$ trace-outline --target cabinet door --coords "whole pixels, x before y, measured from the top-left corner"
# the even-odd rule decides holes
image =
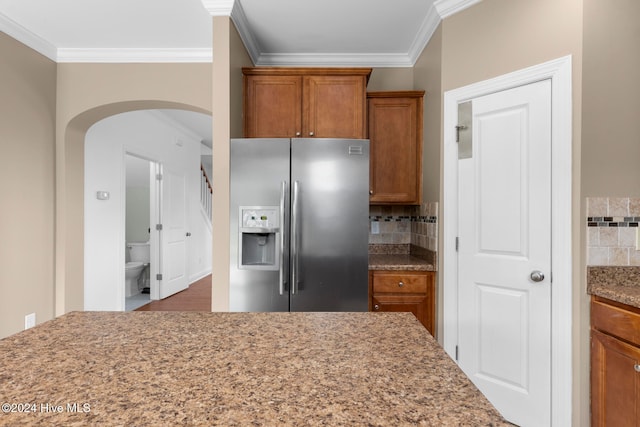
[[[322,76],[304,76],[303,109],[303,137],[360,139],[365,138],[366,80],[365,76],[336,76],[324,75]]]
[[[403,295],[381,294],[374,294],[372,299],[373,311],[388,312],[412,312],[420,322],[433,334],[426,320],[427,316],[426,317],[427,295]]]
[[[370,277],[370,287],[371,297],[370,310],[375,311],[406,312],[412,312],[431,334],[435,336],[435,274],[431,272],[401,271],[373,271]]]
[[[635,370],[640,360],[640,348],[628,344],[605,334],[592,330],[591,335],[591,392],[592,426],[596,427],[601,426],[621,427],[628,426],[640,426],[640,373]]]
[[[370,187],[371,192],[370,203],[377,203],[381,204],[390,203],[419,204],[421,197],[422,165],[422,97],[369,97],[368,102],[368,124],[370,144]]]
[[[302,78],[298,76],[272,76],[250,75],[245,77],[244,112],[244,136],[248,138],[288,138],[301,136],[302,128],[301,118],[302,112]]]

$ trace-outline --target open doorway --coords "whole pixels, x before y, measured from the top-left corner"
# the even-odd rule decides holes
[[[211,149],[203,144],[204,138],[162,110],[141,110],[110,116],[96,123],[87,131],[85,139],[84,252],[84,310],[121,311],[134,308],[126,305],[127,298],[137,295],[149,296],[151,300],[163,298],[171,294],[162,291],[162,284],[167,281],[167,289],[180,290],[211,273],[211,215],[207,214],[201,200],[203,172],[202,155]],[[137,261],[147,264],[136,278],[127,282],[125,264],[132,261],[130,251],[143,252],[148,241],[149,262]],[[148,186],[141,184],[139,179],[135,190],[128,191],[135,178],[127,174],[127,163],[138,163],[138,175],[146,174]],[[175,244],[178,239],[173,237],[163,245],[163,239],[176,229],[176,224],[180,225],[181,243]],[[127,218],[131,215],[148,217],[147,221],[135,220],[135,225]],[[182,288],[174,286],[179,275],[185,281]],[[130,206],[138,206],[137,213],[126,212]],[[140,210],[140,205],[150,206],[148,212]],[[166,219],[168,227],[162,229]]]
[[[125,240],[126,244],[125,261],[125,311],[131,311],[150,302],[151,286],[151,261],[158,249],[154,239],[154,245],[151,244],[151,227],[157,217],[156,203],[152,203],[152,195],[156,195],[155,180],[153,176],[156,163],[129,153],[125,153]]]

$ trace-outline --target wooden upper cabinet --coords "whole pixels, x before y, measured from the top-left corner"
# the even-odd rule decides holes
[[[422,182],[423,104],[424,91],[402,91],[400,92],[371,92],[367,93],[368,103],[368,137],[370,141],[370,204],[417,204],[421,203]]]
[[[243,68],[245,90],[244,95],[244,135],[249,138],[264,137],[293,137],[348,138],[361,139],[366,137],[366,84],[372,69],[292,68]]]
[[[275,76],[252,75],[245,76],[244,125],[245,137],[293,137],[302,131],[302,78],[298,76]]]
[[[366,80],[360,76],[304,76],[303,107],[303,137],[349,138],[356,139],[365,138],[366,132]]]

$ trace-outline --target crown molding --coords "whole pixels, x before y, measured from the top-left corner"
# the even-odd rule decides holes
[[[470,7],[483,0],[437,0],[433,3],[435,7],[442,20],[443,19]]]
[[[253,63],[256,64],[259,58],[262,49],[258,41],[251,30],[243,8],[240,2],[238,0],[235,4],[231,13],[231,18],[250,57]]]
[[[410,57],[406,54],[319,54],[315,53],[301,54],[261,54],[255,64],[257,66],[280,66],[303,67],[378,67],[382,68],[387,67],[412,67],[413,64]]]
[[[202,3],[206,10],[213,16],[231,16],[234,6],[235,0],[201,0]]]
[[[171,49],[161,48],[91,48],[87,49],[79,48],[60,48],[57,52],[57,62],[62,63],[208,63],[212,62],[212,50],[209,48],[175,48]]]
[[[416,63],[418,59],[426,47],[428,43],[440,24],[441,20],[440,16],[434,4],[429,10],[410,48],[408,53],[412,66]]]
[[[8,35],[18,41],[55,62],[57,59],[57,48],[46,40],[17,23],[5,15],[0,12],[0,30]]]

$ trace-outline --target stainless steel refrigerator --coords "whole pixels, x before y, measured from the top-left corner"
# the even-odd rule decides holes
[[[369,192],[369,140],[337,139],[252,139],[231,139],[230,214],[231,233],[230,256],[230,311],[368,311],[368,214]]]

